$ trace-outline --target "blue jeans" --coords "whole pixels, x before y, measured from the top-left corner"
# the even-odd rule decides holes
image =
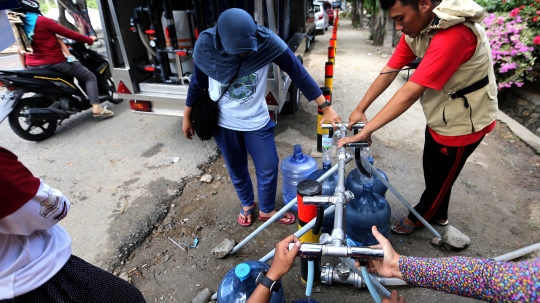
[[[214,135],[215,140],[222,153],[229,171],[230,177],[240,199],[242,206],[252,206],[254,202],[254,193],[251,179],[248,168],[248,161],[247,154],[249,153],[254,163],[256,171],[259,206],[260,210],[265,213],[269,213],[273,211],[275,207],[275,203],[279,162],[273,131],[276,126],[273,121],[269,121],[263,128],[255,131],[237,131],[224,128],[219,126]]]

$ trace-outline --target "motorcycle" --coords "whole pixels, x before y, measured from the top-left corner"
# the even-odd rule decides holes
[[[19,137],[31,141],[40,141],[51,137],[61,123],[72,115],[92,107],[86,95],[86,89],[84,83],[75,84],[74,77],[44,67],[19,70],[0,70],[0,86],[7,88],[6,92],[2,97],[2,104],[0,108],[0,124],[7,116],[11,128]],[[86,47],[84,43],[68,40],[64,41],[70,48],[70,52],[83,66],[96,75],[100,102],[108,101],[114,104],[118,104],[124,100],[115,97],[116,90],[111,75],[109,64],[106,58],[95,51]]]

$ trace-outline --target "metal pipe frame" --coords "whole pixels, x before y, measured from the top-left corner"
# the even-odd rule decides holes
[[[287,211],[294,205],[297,203],[297,198],[295,198],[288,203],[279,211],[265,222],[238,244],[234,247],[230,254],[234,254],[241,248],[272,223],[280,218]],[[307,231],[313,227],[315,223],[315,218],[294,234],[298,237],[305,234]],[[335,172],[338,168],[338,164],[336,164],[327,172],[317,179],[318,182],[321,182],[325,180]],[[332,206],[325,210],[325,216],[326,216],[332,213],[334,208]],[[350,162],[353,158],[352,156],[346,158],[345,162]],[[328,212],[326,211],[332,207],[332,212]],[[271,257],[266,260],[268,260],[273,257],[273,250],[271,253]],[[300,231],[304,231],[299,235],[297,235]]]
[[[380,260],[384,258],[384,251],[381,249],[377,249],[369,247],[343,246],[334,246],[326,244],[312,243],[303,243],[300,248],[298,252],[298,256],[305,257],[315,257],[324,256],[350,258],[361,261],[367,261],[376,259]],[[295,246],[294,242],[289,245],[290,250]]]

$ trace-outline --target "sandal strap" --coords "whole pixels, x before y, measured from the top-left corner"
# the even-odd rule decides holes
[[[403,222],[405,218],[403,218],[400,220],[399,227],[407,228],[405,229],[413,230],[413,232],[416,228],[416,226],[412,226],[403,224]]]

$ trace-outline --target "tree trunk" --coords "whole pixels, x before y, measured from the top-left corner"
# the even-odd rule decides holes
[[[363,14],[364,8],[364,1],[366,0],[359,0],[359,17],[360,27],[363,28],[364,28],[365,24],[364,17],[364,12]]]
[[[372,14],[371,31],[374,45],[383,45],[384,38],[385,32],[386,18],[383,10],[379,8],[377,13]]]
[[[68,21],[66,18],[65,13],[66,11],[64,6],[60,5],[58,6],[59,10],[59,16],[58,21],[60,24],[61,25],[69,29],[74,31],[79,32],[79,29]]]
[[[86,0],[76,0],[76,4],[78,5],[80,10],[86,10],[87,12],[87,7]]]
[[[88,36],[95,36],[96,34],[90,22],[88,15],[86,0],[76,0],[76,3],[73,3],[72,0],[57,0],[59,4],[59,9],[61,13],[60,17],[64,19],[69,25],[73,26],[65,20],[64,12],[67,10],[75,21],[78,28],[80,28],[75,31],[83,32],[81,33]],[[65,26],[67,27],[71,29],[71,27]]]
[[[352,22],[352,25],[356,27],[360,26],[361,28],[362,26],[362,24],[360,22],[360,17],[358,13],[358,0],[352,0],[351,3]]]

